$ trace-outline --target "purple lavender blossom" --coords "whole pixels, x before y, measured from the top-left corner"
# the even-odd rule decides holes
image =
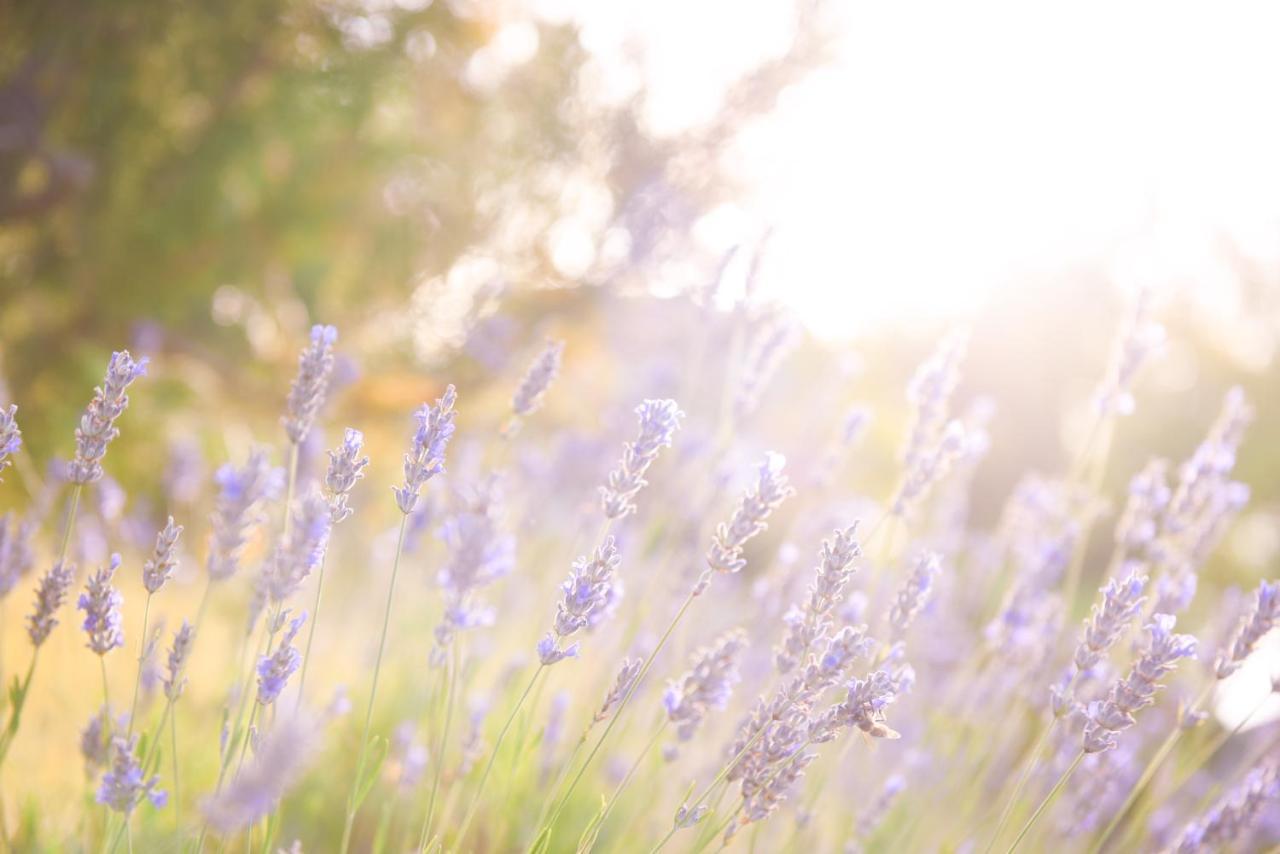
[[[1259,640],[1275,627],[1280,618],[1280,581],[1264,581],[1258,585],[1252,610],[1242,618],[1227,650],[1220,652],[1215,662],[1215,673],[1218,679],[1224,679],[1239,669],[1243,662],[1253,651]]]
[[[103,384],[95,390],[94,396],[82,417],[76,432],[77,449],[75,458],[69,465],[68,475],[70,482],[81,485],[91,483],[101,478],[103,473],[101,463],[109,445],[120,433],[113,425],[128,406],[127,387],[139,377],[145,375],[148,361],[145,357],[135,362],[127,350],[112,353]]]
[[[298,372],[292,384],[287,400],[287,415],[281,420],[291,443],[295,445],[301,444],[306,437],[325,398],[334,362],[333,347],[337,339],[337,331],[333,326],[314,325],[310,333],[310,343],[300,354],[298,362]]]
[[[786,633],[781,643],[775,650],[774,660],[779,673],[786,674],[802,662],[818,640],[825,636],[831,627],[830,613],[843,599],[845,586],[854,573],[853,562],[861,553],[855,537],[857,522],[842,530],[837,529],[829,540],[823,542],[814,580],[808,587],[808,597],[802,606],[793,605],[784,618],[787,625]]]
[[[1274,809],[1276,800],[1280,799],[1280,775],[1273,763],[1252,769],[1237,787],[1225,795],[1203,816],[1188,825],[1170,850],[1176,854],[1204,854],[1233,849],[1236,843],[1243,842],[1248,833],[1268,809]]]
[[[884,709],[895,700],[900,692],[900,682],[889,671],[881,669],[873,672],[865,679],[855,679],[849,686],[845,700],[814,720],[810,728],[810,742],[821,743],[834,739],[841,729],[848,727],[856,728],[875,738],[896,739],[900,736],[884,723]]]
[[[136,737],[127,739],[117,735],[112,742],[112,768],[103,777],[96,795],[97,802],[128,817],[145,796],[158,809],[167,803],[167,794],[158,788],[158,777],[145,778],[140,762],[136,755]]]
[[[112,554],[107,566],[101,568],[91,576],[77,603],[77,608],[86,612],[82,627],[89,636],[88,647],[100,657],[124,643],[120,609],[123,603],[123,595],[110,585],[121,562],[119,554]]]
[[[1145,599],[1143,594],[1148,578],[1141,571],[1143,566],[1135,562],[1127,562],[1126,567],[1128,571],[1123,581],[1112,578],[1100,591],[1102,595],[1101,603],[1092,606],[1092,617],[1087,621],[1073,660],[1078,671],[1088,671],[1099,663],[1108,649],[1116,642],[1129,624],[1140,612]]]
[[[344,434],[344,440],[342,445],[328,452],[330,462],[325,477],[325,494],[330,506],[330,524],[335,525],[349,517],[352,512],[348,505],[349,495],[357,481],[363,478],[365,468],[369,462],[369,457],[362,456],[363,442],[363,434],[358,430],[347,428]]]
[[[186,686],[186,679],[183,675],[194,641],[194,628],[184,619],[181,628],[174,634],[174,638],[167,657],[167,673],[163,680],[164,691],[167,699],[172,702],[176,701]]]
[[[762,393],[786,356],[797,345],[799,337],[795,324],[780,312],[769,313],[757,323],[752,335],[752,339],[746,351],[734,401],[735,418],[742,419],[751,414],[758,406]]]
[[[454,385],[449,385],[433,407],[423,404],[415,414],[417,425],[412,441],[410,452],[405,455],[404,466],[405,486],[393,489],[399,509],[405,514],[411,513],[418,499],[421,488],[430,478],[444,471],[444,460],[446,447],[455,429],[453,408],[456,401],[456,391]]]
[[[1118,546],[1133,554],[1142,554],[1153,542],[1159,532],[1162,518],[1171,498],[1172,493],[1168,484],[1168,463],[1164,460],[1156,459],[1151,461],[1130,481],[1127,502],[1115,529],[1115,540]]]
[[[1176,620],[1172,615],[1156,614],[1146,628],[1149,635],[1148,644],[1126,678],[1114,683],[1106,700],[1089,703],[1088,719],[1083,732],[1083,749],[1085,753],[1095,753],[1116,748],[1114,735],[1133,726],[1136,722],[1134,713],[1153,704],[1156,691],[1161,687],[1156,680],[1174,669],[1178,660],[1195,654],[1197,643],[1193,636],[1173,634],[1173,630]]]
[[[238,469],[228,463],[219,468],[214,477],[220,491],[212,521],[213,532],[207,567],[212,580],[219,581],[229,578],[239,569],[241,554],[247,542],[252,527],[261,521],[261,503],[276,498],[283,486],[284,471],[269,464],[265,451],[254,450],[243,467]]]
[[[292,511],[291,525],[287,536],[274,552],[269,563],[264,569],[265,588],[270,601],[279,603],[288,599],[320,564],[324,557],[331,529],[331,505],[314,490],[298,501]]]
[[[34,566],[35,556],[31,541],[34,526],[26,521],[22,521],[13,512],[6,512],[0,519],[0,601],[8,596]]]
[[[483,483],[468,503],[442,525],[441,536],[449,552],[449,558],[437,577],[445,595],[446,604],[444,618],[435,630],[436,648],[432,659],[439,663],[444,650],[458,631],[489,624],[492,619],[490,610],[475,601],[473,593],[510,573],[514,565],[514,539],[501,531],[498,523],[499,481],[493,476]]]
[[[181,525],[176,525],[172,516],[169,516],[165,526],[157,535],[153,554],[144,565],[142,574],[144,586],[149,594],[157,593],[172,576],[177,562],[175,551],[179,539],[184,529]]]
[[[579,558],[574,563],[569,577],[561,586],[562,596],[557,605],[557,612],[552,631],[537,645],[541,663],[548,666],[568,657],[576,657],[578,644],[574,643],[568,649],[562,648],[561,642],[591,624],[593,615],[609,606],[609,594],[620,559],[613,537],[608,535],[590,558]]]
[[[918,501],[940,480],[950,471],[952,465],[969,451],[971,437],[961,421],[951,421],[945,426],[936,444],[914,454],[911,461],[904,472],[902,484],[892,502],[893,513],[903,516],[911,506]]]
[[[744,495],[740,505],[729,522],[718,525],[706,558],[708,566],[714,571],[729,574],[738,572],[747,565],[742,555],[744,544],[767,528],[766,519],[786,498],[794,494],[783,471],[786,459],[779,454],[768,453],[759,467],[756,486]]]
[[[1095,404],[1099,413],[1103,415],[1129,415],[1134,409],[1132,387],[1139,371],[1146,362],[1164,343],[1165,336],[1163,328],[1149,318],[1149,292],[1144,290],[1139,294],[1132,312],[1118,334],[1109,366],[1095,397]]]
[[[747,633],[739,628],[725,633],[712,645],[696,652],[691,660],[691,668],[680,680],[671,682],[663,695],[663,704],[669,721],[676,725],[679,741],[688,741],[694,734],[709,710],[723,708],[728,702],[733,686],[739,679],[738,660],[747,643]]]
[[[631,689],[640,671],[643,662],[642,658],[625,658],[622,662],[614,683],[601,706],[593,718],[593,722],[597,723],[606,719],[612,711],[618,705]]]
[[[274,811],[280,801],[297,782],[317,755],[316,744],[318,733],[314,725],[304,718],[280,720],[265,734],[257,746],[252,759],[229,784],[202,804],[202,812],[212,828],[223,834],[229,834],[251,825]]]
[[[646,399],[635,410],[640,422],[639,434],[635,442],[625,443],[621,461],[616,469],[609,474],[607,484],[600,489],[604,515],[610,519],[622,518],[636,511],[635,497],[647,483],[644,476],[662,448],[669,447],[684,415],[674,400],[665,399],[655,400]]]
[[[111,740],[109,735],[111,718],[110,708],[104,706],[99,710],[95,711],[81,732],[80,741],[80,751],[85,764],[86,777],[92,779],[106,767],[110,761]],[[122,719],[119,723],[127,726],[127,720]]]
[[[927,603],[936,577],[941,570],[941,557],[935,552],[925,551],[918,556],[910,576],[898,593],[891,608],[889,619],[893,637],[900,638],[904,636],[918,613]]]
[[[958,331],[948,334],[925,362],[920,365],[907,387],[907,398],[913,409],[913,420],[903,452],[904,467],[908,472],[921,468],[935,455],[934,449],[939,445],[947,422],[950,402],[959,380],[959,367],[967,347],[967,334]]]
[[[263,705],[269,705],[275,701],[286,685],[289,678],[300,666],[302,657],[300,652],[291,645],[307,617],[307,612],[303,612],[291,620],[275,652],[260,659],[257,669],[258,679],[257,702]],[[279,615],[277,624],[272,627],[273,636],[279,630],[289,613],[287,609]]]
[[[564,341],[549,340],[542,351],[530,366],[513,396],[512,407],[514,414],[519,417],[530,415],[540,407],[545,393],[559,371],[564,347]]]
[[[27,618],[28,633],[34,646],[38,647],[42,645],[58,622],[56,614],[65,600],[76,574],[74,566],[60,562],[54,565],[41,579],[37,593],[34,612]]]
[[[21,431],[16,421],[17,406],[12,404],[6,409],[0,406],[0,474],[13,463],[9,458],[20,450],[22,443]]]

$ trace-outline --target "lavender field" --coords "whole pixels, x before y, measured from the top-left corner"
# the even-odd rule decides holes
[[[1280,852],[1280,301],[1280,144],[1272,15],[1262,3],[1219,14],[1086,7],[1042,16],[1000,4],[911,12],[825,2],[238,0],[212,5],[54,2],[0,8],[0,851],[25,852],[787,852]]]

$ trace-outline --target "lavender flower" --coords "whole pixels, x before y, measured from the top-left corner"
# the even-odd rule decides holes
[[[34,526],[28,522],[19,520],[13,512],[6,512],[0,519],[0,600],[4,599],[28,573],[34,564],[35,556],[30,541]]]
[[[543,350],[530,366],[513,396],[512,407],[515,415],[521,417],[531,414],[540,406],[545,392],[558,373],[564,348],[564,341],[548,340]]]
[[[907,472],[917,469],[926,463],[939,443],[948,420],[949,404],[959,380],[959,368],[967,346],[967,335],[961,332],[953,332],[946,336],[935,351],[916,371],[907,387],[907,398],[913,409],[913,420],[903,452],[903,461]]]
[[[904,636],[918,613],[927,602],[935,579],[941,568],[941,557],[935,552],[925,551],[918,556],[910,577],[898,593],[891,608],[889,618],[893,636],[898,639]]]
[[[110,709],[105,706],[95,711],[82,731],[80,738],[80,751],[85,764],[86,777],[93,779],[110,761],[111,740],[109,736],[111,716]]]
[[[1167,477],[1168,461],[1156,459],[1151,461],[1130,481],[1128,497],[1124,510],[1115,528],[1116,545],[1132,553],[1140,554],[1151,545],[1159,532],[1161,520],[1172,496]]]
[[[797,343],[798,336],[794,324],[786,317],[778,313],[771,313],[758,324],[744,357],[740,380],[734,402],[735,416],[741,419],[752,413],[757,407],[762,393],[782,362]]]
[[[301,664],[301,653],[291,645],[307,616],[305,610],[291,621],[275,652],[260,659],[257,669],[258,679],[257,702],[263,705],[269,705],[275,701],[286,685],[289,678]],[[286,609],[279,616],[276,624],[272,626],[272,634],[277,633],[290,612]]]
[[[95,390],[94,396],[82,417],[76,432],[77,449],[75,458],[68,467],[69,482],[82,485],[101,479],[103,472],[101,464],[109,444],[120,434],[114,425],[129,403],[126,388],[139,377],[145,375],[148,361],[145,357],[135,362],[127,350],[112,353],[103,384]]]
[[[1248,832],[1280,796],[1280,778],[1274,765],[1265,765],[1251,770],[1239,785],[1220,799],[1205,815],[1189,824],[1170,850],[1176,854],[1199,854],[1233,849],[1235,844],[1244,841]]]
[[[831,625],[829,614],[843,598],[843,591],[854,571],[853,560],[861,554],[855,537],[857,522],[843,530],[837,529],[829,540],[823,542],[814,580],[808,588],[809,596],[802,607],[792,606],[784,618],[788,628],[783,640],[775,650],[774,662],[779,672],[785,675],[802,662],[816,642],[826,634]]]
[[[929,489],[947,474],[953,464],[968,452],[970,438],[961,421],[951,421],[946,426],[936,444],[914,454],[904,473],[902,484],[892,503],[893,512],[900,516],[925,495]]]
[[[1129,624],[1139,613],[1145,600],[1143,593],[1148,579],[1141,571],[1141,564],[1129,561],[1127,575],[1122,582],[1113,578],[1101,589],[1102,601],[1092,607],[1092,616],[1085,624],[1083,635],[1074,655],[1075,666],[1080,671],[1089,670],[1098,664],[1106,652],[1119,638]]]
[[[137,739],[117,736],[112,741],[112,769],[104,775],[96,795],[97,802],[127,817],[145,796],[157,809],[167,804],[167,796],[164,791],[157,789],[158,777],[146,779],[135,752]]]
[[[34,646],[38,647],[42,645],[58,622],[56,614],[63,603],[75,577],[75,566],[58,562],[41,579],[36,597],[35,610],[27,618],[28,633]]]
[[[287,415],[281,420],[291,443],[298,446],[305,439],[325,398],[334,362],[333,347],[337,339],[337,331],[333,326],[314,325],[310,333],[310,344],[300,354],[298,362],[298,372],[292,384],[287,400]]]
[[[608,536],[589,559],[584,557],[575,561],[569,577],[561,586],[563,596],[558,604],[552,633],[548,633],[538,645],[539,658],[544,665],[553,664],[567,657],[576,657],[578,644],[574,643],[567,649],[562,648],[561,642],[592,623],[592,615],[608,607],[610,586],[620,560],[613,536]]]
[[[691,669],[678,681],[670,683],[663,697],[663,704],[669,720],[676,725],[679,739],[684,742],[691,738],[709,710],[723,708],[727,703],[734,685],[738,680],[738,658],[747,645],[747,633],[741,629],[734,629],[720,636],[712,646],[704,648],[694,655]]]
[[[171,702],[175,702],[185,688],[186,680],[183,674],[194,642],[194,629],[185,619],[179,630],[174,634],[174,638],[168,654],[167,663],[167,674],[163,680],[164,691],[167,699]]]
[[[634,410],[639,417],[640,427],[636,442],[625,443],[619,467],[610,473],[606,485],[600,488],[604,515],[610,519],[622,518],[636,511],[635,496],[647,484],[644,475],[662,448],[669,447],[684,415],[674,400],[665,399],[655,400],[647,399]]]
[[[331,506],[318,492],[312,491],[298,502],[292,510],[292,522],[287,536],[275,551],[264,572],[265,589],[270,600],[278,603],[287,600],[320,564],[324,556],[331,528]]]
[[[1280,581],[1269,581],[1263,580],[1257,589],[1252,610],[1241,619],[1238,627],[1229,645],[1230,649],[1219,654],[1215,662],[1215,672],[1218,679],[1224,679],[1239,669],[1243,662],[1253,651],[1259,640],[1275,627],[1280,618]]]
[[[77,603],[77,608],[86,612],[82,627],[89,636],[88,647],[101,657],[114,648],[122,645],[124,641],[120,608],[123,602],[123,595],[110,585],[121,562],[119,554],[112,554],[107,566],[101,568],[91,576]]]
[[[435,629],[436,648],[432,659],[438,663],[442,660],[443,651],[458,631],[489,624],[492,618],[488,609],[475,602],[473,593],[510,573],[514,565],[514,539],[500,531],[497,519],[498,481],[491,477],[479,490],[468,506],[453,515],[443,525],[441,535],[450,554],[438,577],[439,584],[445,592],[446,605],[444,619]]]
[[[405,455],[404,465],[405,487],[393,489],[399,509],[405,514],[411,513],[418,499],[421,488],[431,477],[444,471],[444,459],[446,447],[455,429],[453,408],[456,401],[456,391],[454,385],[449,385],[433,407],[423,404],[415,414],[417,425],[409,453]]]
[[[283,486],[284,472],[270,465],[263,450],[255,450],[241,469],[225,463],[213,476],[220,490],[212,520],[213,532],[207,568],[212,579],[218,581],[230,578],[239,568],[240,559],[252,527],[260,521],[260,509],[262,502],[276,498]]]
[[[782,471],[786,461],[780,454],[768,453],[759,467],[757,485],[746,493],[730,521],[718,526],[706,558],[709,568],[721,573],[735,573],[747,566],[742,554],[746,542],[767,528],[766,519],[783,501],[794,493]]]
[[[1139,710],[1153,704],[1156,691],[1161,687],[1156,680],[1175,668],[1177,660],[1194,655],[1197,643],[1193,636],[1173,634],[1173,630],[1176,620],[1172,615],[1156,614],[1146,628],[1149,635],[1149,642],[1127,677],[1114,683],[1106,700],[1090,703],[1083,735],[1083,749],[1085,753],[1095,753],[1116,748],[1115,734],[1131,727],[1137,722],[1133,715]]]
[[[16,421],[17,406],[12,404],[6,409],[0,406],[0,474],[13,462],[8,458],[17,453],[22,445],[21,431]]]
[[[352,512],[348,505],[349,494],[357,481],[363,478],[365,468],[369,462],[369,458],[361,456],[363,447],[363,434],[358,430],[347,428],[344,434],[344,440],[342,445],[328,452],[330,462],[325,477],[325,492],[330,508],[330,524],[336,524],[348,518]]]
[[[1100,387],[1095,395],[1096,407],[1102,415],[1129,415],[1134,409],[1132,389],[1135,378],[1143,365],[1164,342],[1164,329],[1149,318],[1149,292],[1143,291],[1139,295],[1132,313],[1118,334],[1109,366]]]
[[[834,739],[842,728],[854,727],[875,738],[897,739],[900,735],[884,724],[884,709],[896,699],[900,688],[899,681],[889,671],[881,669],[873,672],[866,679],[855,679],[849,686],[845,700],[814,720],[810,728],[810,742],[821,743]]]
[[[605,700],[593,719],[593,723],[597,723],[606,719],[614,708],[618,705],[631,689],[640,671],[643,662],[641,658],[625,658],[622,663],[613,686],[607,694]]]
[[[225,834],[243,829],[271,813],[317,756],[315,727],[304,717],[279,722],[270,729],[257,745],[253,758],[227,786],[204,802],[201,810],[213,829]]]
[[[181,525],[176,525],[172,516],[169,516],[166,525],[157,535],[153,554],[144,565],[142,574],[144,586],[149,594],[157,593],[172,576],[177,560],[175,553],[177,543],[184,529]]]

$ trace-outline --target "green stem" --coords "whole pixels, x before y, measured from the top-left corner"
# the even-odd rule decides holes
[[[1061,776],[1024,825],[1008,850],[1007,854],[1011,854],[1018,848],[1022,841],[1044,811],[1068,780],[1084,758],[1085,753],[1081,750],[1071,764]]]
[[[404,541],[408,518],[407,513],[402,515],[384,615],[384,619],[373,673],[372,682],[361,739],[361,745],[356,772],[348,799],[345,823],[340,851],[344,854],[349,850],[351,835],[358,806],[356,796],[362,784],[367,753],[368,737],[380,671],[394,599],[395,585]]]
[[[1005,803],[1000,815],[994,832],[984,851],[984,854],[991,852],[1005,827],[1031,775],[1038,765],[1039,755],[1043,749],[1058,721],[1056,716],[1047,726],[1043,727],[1028,756],[1028,761],[1023,766],[1012,793]]]
[[[311,657],[312,646],[318,620],[327,554],[322,556],[317,575],[317,582],[307,639],[304,651],[300,674],[294,711],[296,715],[301,705],[304,695],[305,682]]]
[[[173,799],[175,814],[175,822],[177,827],[181,828],[181,809],[180,782],[178,762],[178,748],[176,726],[176,716],[171,716],[170,720],[172,767],[172,787],[174,795]]]
[[[447,668],[445,699],[445,718],[435,762],[435,766],[428,804],[418,845],[416,850],[425,851],[429,838],[430,831],[434,816],[444,764],[444,758],[448,743],[448,737],[452,723],[453,703],[458,669],[460,665],[457,652],[457,641],[450,649],[450,657]]]
[[[134,719],[137,709],[142,670],[146,651],[147,639],[147,631],[149,619],[149,610],[152,594],[148,593],[144,606],[144,615],[142,625],[142,635],[139,647],[138,665],[128,722],[127,737],[131,737],[134,727]]]
[[[580,845],[578,850],[579,854],[587,854],[594,849],[599,832],[622,794],[640,766],[647,757],[666,729],[670,722],[669,718],[664,716],[663,720],[649,740],[645,745],[608,801],[599,817],[590,824],[584,834],[584,838],[590,833],[590,844],[584,847]]]

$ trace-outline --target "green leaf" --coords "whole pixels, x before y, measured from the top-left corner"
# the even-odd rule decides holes
[[[387,756],[389,748],[389,740],[381,736],[373,736],[370,743],[373,753],[373,759],[371,764],[368,768],[363,779],[359,781],[353,805],[358,809],[378,779],[380,769]]]

